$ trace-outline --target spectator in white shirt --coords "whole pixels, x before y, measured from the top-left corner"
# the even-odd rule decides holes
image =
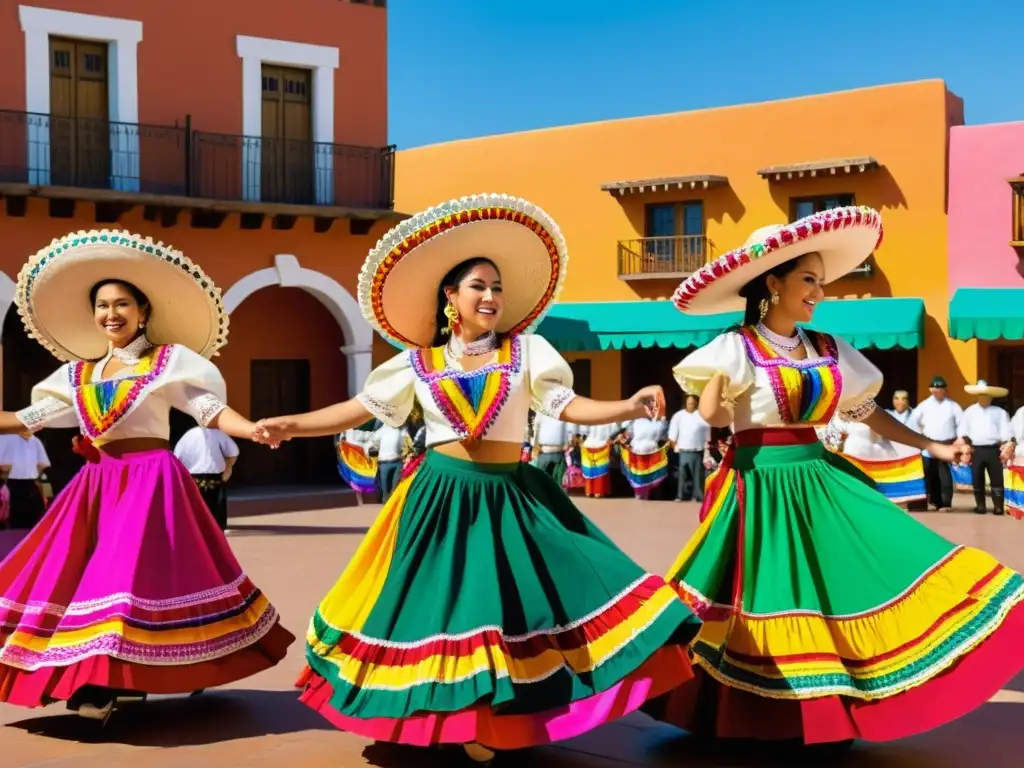
[[[704,497],[704,456],[710,434],[710,427],[697,411],[699,403],[698,397],[692,394],[687,394],[684,409],[674,414],[670,422],[668,432],[668,440],[678,457],[678,470],[676,502],[692,500],[702,502]]]
[[[27,530],[33,528],[43,515],[45,510],[45,504],[38,477],[50,466],[50,461],[42,443],[38,437],[9,434],[0,436],[0,471],[6,471],[10,500],[9,526],[13,529]]]
[[[532,444],[537,467],[557,481],[560,486],[566,469],[565,454],[574,432],[569,424],[541,413],[537,413],[535,417]]]
[[[1009,393],[1006,388],[989,385],[986,381],[980,380],[977,384],[965,386],[965,392],[977,398],[977,402],[965,409],[957,435],[968,445],[962,458],[971,465],[973,489],[976,504],[975,513],[986,514],[986,472],[988,476],[995,515],[1004,515],[1004,487],[1002,458],[1014,439],[1009,416],[1005,409],[992,404],[994,398],[1004,397]]]
[[[175,446],[174,455],[184,465],[195,481],[206,504],[215,520],[222,530],[226,531],[228,523],[228,509],[225,485],[230,477],[239,454],[239,448],[232,438],[219,429],[196,426],[186,432]]]
[[[378,468],[378,480],[381,491],[381,503],[387,503],[399,481],[404,462],[405,455],[409,449],[412,439],[409,433],[407,424],[397,428],[383,424],[374,432],[370,443],[372,451],[377,452]]]
[[[909,403],[909,393],[905,390],[896,390],[893,395],[893,408],[887,410],[888,414],[905,426],[907,426],[912,417],[913,413]]]
[[[935,376],[932,381],[930,387],[931,396],[919,404],[912,414],[906,426],[934,441],[951,445],[957,439],[963,414],[961,407],[947,396],[947,382],[942,376]],[[924,456],[928,499],[932,506],[941,511],[949,511],[952,507],[953,494],[954,490],[950,465],[946,462]]]

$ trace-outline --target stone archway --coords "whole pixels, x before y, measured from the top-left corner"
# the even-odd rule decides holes
[[[344,335],[346,343],[340,350],[345,356],[348,368],[348,388],[350,398],[359,393],[372,367],[373,330],[363,317],[356,300],[342,285],[332,278],[320,272],[302,267],[296,257],[290,254],[277,254],[274,259],[274,266],[253,272],[238,280],[223,294],[223,302],[226,310],[230,315],[248,297],[264,288],[275,285],[301,288],[317,298],[328,310],[337,322]]]
[[[9,277],[5,272],[0,271],[0,329],[5,320],[9,311],[16,311],[14,308],[14,298],[16,290],[16,282]],[[3,361],[2,349],[3,339],[0,335],[0,382],[3,382]],[[0,409],[3,409],[3,389],[0,385]]]

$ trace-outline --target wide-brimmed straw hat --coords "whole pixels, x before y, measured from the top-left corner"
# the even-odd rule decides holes
[[[766,226],[755,231],[741,248],[728,252],[694,273],[679,286],[672,297],[678,310],[693,314],[710,314],[744,310],[746,301],[740,292],[747,283],[782,263],[811,252],[819,252],[824,262],[826,282],[831,282],[845,275],[863,263],[880,244],[882,236],[881,216],[876,210],[863,206],[850,206],[823,211],[803,218],[791,224]]]
[[[120,230],[94,230],[68,234],[33,255],[19,272],[15,302],[28,333],[59,359],[66,361],[99,359],[107,353],[108,342],[96,325],[89,295],[93,286],[104,279],[130,282],[146,295],[152,305],[145,332],[153,344],[181,344],[206,357],[211,357],[227,342],[228,316],[223,307],[220,291],[203,271],[179,251],[147,237]]]
[[[519,333],[535,328],[555,300],[565,279],[568,255],[563,236],[556,223],[544,210],[526,200],[502,194],[480,194],[449,201],[416,214],[387,232],[369,253],[358,278],[358,302],[368,322],[386,338],[402,346],[429,347],[435,335],[437,293],[444,276],[459,263],[475,257],[486,257],[495,263],[501,275],[505,306],[497,330],[501,333]]]
[[[1002,398],[1007,396],[1009,391],[1007,388],[990,385],[986,380],[979,380],[975,385],[966,385],[964,389],[966,393],[973,396],[986,395],[995,398]]]

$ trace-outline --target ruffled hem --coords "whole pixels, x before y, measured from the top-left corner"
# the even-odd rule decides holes
[[[695,670],[695,681],[645,705],[642,709],[654,718],[700,735],[712,735],[720,738],[770,740],[801,739],[807,744],[837,742],[855,739],[880,742],[907,738],[947,724],[983,705],[1024,668],[1024,606],[1017,604],[997,630],[943,672],[910,689],[885,698],[867,701],[840,696],[829,696],[800,700],[769,698],[737,689],[712,679],[702,667]]]
[[[607,690],[568,704],[558,705],[537,713],[504,715],[484,703],[454,712],[423,713],[404,718],[377,718],[361,719],[342,714],[330,705],[334,690],[328,681],[307,666],[297,683],[297,687],[305,688],[299,699],[338,728],[374,740],[417,746],[476,743],[498,750],[520,749],[572,738],[639,709],[648,700],[663,695],[692,679],[693,673],[685,650],[679,646],[668,646],[660,649],[635,671]]]
[[[278,622],[258,642],[220,658],[191,664],[154,666],[129,662],[103,655],[94,656],[67,666],[49,666],[31,672],[0,665],[0,702],[31,708],[44,706],[55,701],[67,701],[78,688],[89,685],[154,694],[181,694],[225,685],[251,676],[274,666],[284,658],[295,637]]]

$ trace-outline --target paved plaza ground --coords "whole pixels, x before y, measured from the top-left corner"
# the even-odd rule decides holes
[[[411,750],[376,744],[336,730],[297,702],[292,683],[302,665],[302,644],[299,640],[281,665],[234,687],[210,692],[196,699],[157,700],[118,714],[105,731],[57,706],[31,712],[0,704],[0,767],[84,768],[88,766],[147,768],[263,767],[310,768],[372,765],[390,768],[464,765],[458,752]],[[233,519],[232,545],[245,568],[281,611],[285,625],[300,637],[317,602],[336,579],[379,508],[365,507]],[[799,764],[883,768],[962,768],[967,765],[1000,768],[1024,765],[1024,679],[1022,675],[981,709],[960,721],[926,735],[894,744],[859,745],[836,761],[802,760]],[[554,746],[506,756],[499,764],[537,768],[612,768],[616,766],[758,766],[798,764],[792,759],[772,759],[760,754],[709,754],[698,749],[679,731],[636,714],[577,739]],[[580,502],[584,510],[635,559],[654,572],[664,572],[696,525],[696,507],[691,504],[605,500]],[[920,514],[920,519],[951,540],[984,548],[1018,570],[1024,570],[1024,522],[960,512]],[[0,531],[0,556],[9,549],[11,539]]]

